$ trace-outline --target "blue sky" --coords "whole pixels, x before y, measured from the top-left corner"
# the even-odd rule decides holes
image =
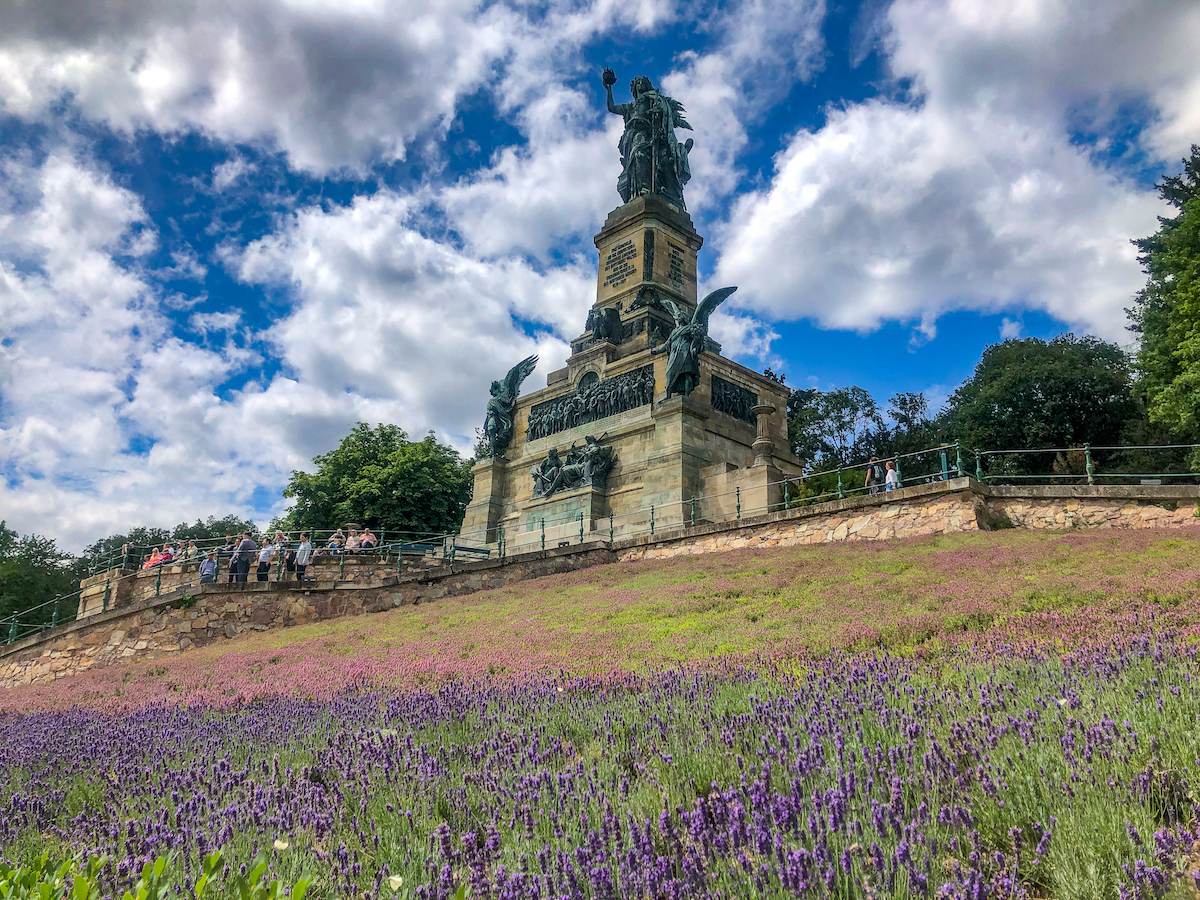
[[[336,444],[356,420],[395,422],[417,436],[430,429],[465,450],[481,420],[488,382],[530,351],[543,357],[530,385],[561,364],[594,296],[594,233],[616,204],[618,119],[604,113],[600,69],[614,67],[620,92],[640,73],[686,104],[696,143],[686,200],[702,235],[701,286],[740,285],[712,325],[727,354],[754,368],[772,367],[798,386],[863,385],[882,401],[896,391],[922,390],[937,404],[968,376],[985,346],[1004,337],[1089,332],[1132,347],[1122,311],[1143,279],[1128,239],[1152,232],[1161,207],[1152,184],[1200,139],[1200,7],[1190,2],[1099,0],[676,2],[672,0],[521,2],[359,0],[330,4],[253,0],[57,2],[0,7],[0,515],[12,527],[54,535],[73,548],[114,530],[236,511],[264,521],[279,510],[287,474]]]

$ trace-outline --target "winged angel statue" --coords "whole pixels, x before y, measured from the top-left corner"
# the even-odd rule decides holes
[[[676,393],[687,397],[699,383],[699,355],[704,349],[708,334],[708,320],[713,311],[738,288],[725,287],[708,294],[691,314],[666,297],[659,298],[675,318],[676,325],[664,343],[651,351],[653,355],[669,351],[666,380],[666,400]]]
[[[691,176],[688,154],[694,143],[691,137],[681,144],[675,137],[675,128],[692,130],[684,115],[684,108],[678,101],[661,93],[646,76],[638,76],[631,81],[632,102],[615,104],[612,88],[617,78],[612,69],[606,68],[601,75],[606,90],[607,110],[624,117],[624,131],[619,143],[623,170],[617,181],[617,189],[624,203],[645,194],[657,194],[685,209],[682,189]]]
[[[513,415],[521,384],[536,367],[538,360],[538,355],[531,355],[511,368],[503,380],[494,380],[490,387],[491,398],[488,402],[484,426],[484,435],[490,456],[502,458],[512,440],[514,427]]]

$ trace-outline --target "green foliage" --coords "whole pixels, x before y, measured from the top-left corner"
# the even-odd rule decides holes
[[[0,900],[97,900],[101,895],[100,881],[107,863],[105,859],[69,860],[61,863],[51,862],[48,852],[23,865],[12,867],[0,860]],[[289,887],[279,880],[267,878],[268,856],[262,852],[253,860],[245,876],[226,867],[222,852],[218,849],[203,859],[203,873],[189,893],[197,900],[232,897],[241,900],[304,900],[313,879],[304,875]],[[165,900],[180,893],[178,882],[171,876],[175,854],[166,854],[146,863],[136,884],[121,895],[122,900]]]
[[[420,441],[409,441],[406,432],[394,425],[381,424],[375,428],[359,422],[336,449],[314,458],[316,473],[294,471],[283,495],[296,501],[281,523],[289,529],[337,527],[350,521],[379,530],[425,533],[446,533],[458,527],[470,496],[472,481],[470,466],[455,450],[438,442],[432,432]]]
[[[814,389],[799,389],[792,391],[788,401],[789,439],[796,454],[811,467],[831,467],[855,461],[856,448],[873,429],[882,429],[884,425],[877,403],[865,389],[856,386],[824,392]]]
[[[73,558],[58,548],[54,540],[34,534],[20,537],[0,520],[0,618],[41,605],[59,595],[72,594],[77,588],[77,576],[72,566]],[[49,608],[30,616],[29,624],[51,621],[53,611]],[[68,613],[68,604],[75,604],[72,597],[60,610],[60,615]]]
[[[1130,328],[1142,337],[1137,362],[1141,377],[1139,386],[1147,401],[1151,419],[1195,440],[1200,431],[1200,146],[1192,145],[1190,157],[1183,160],[1182,174],[1165,178],[1157,185],[1161,197],[1178,211],[1172,218],[1160,217],[1158,232],[1134,242],[1140,252],[1139,259],[1148,276],[1147,284],[1136,296],[1134,306],[1127,311],[1131,320]]]
[[[200,542],[218,540],[228,535],[236,536],[244,532],[254,533],[257,529],[255,523],[232,514],[219,518],[211,516],[206,520],[197,519],[193,524],[180,523],[170,530],[153,527],[136,527],[124,533],[114,534],[96,541],[85,549],[81,558],[82,567],[87,571],[105,568],[111,558],[118,562],[122,547],[127,544],[140,550],[161,545],[169,540],[184,541],[194,540]]]
[[[1019,449],[1079,447],[1089,442],[1098,445],[1118,444],[1123,430],[1138,417],[1127,354],[1118,346],[1093,337],[1065,334],[1046,342],[1036,338],[1006,340],[988,347],[974,373],[951,397],[945,414],[947,429],[969,449]],[[1050,453],[1019,458],[1024,472],[1050,471],[1054,461]]]
[[[97,882],[103,861],[94,859],[84,865],[74,860],[58,863],[51,863],[49,853],[44,853],[23,866],[12,867],[0,859],[0,900],[81,900],[94,900],[101,895]]]

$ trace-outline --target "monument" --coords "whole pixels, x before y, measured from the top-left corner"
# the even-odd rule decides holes
[[[801,472],[787,438],[787,387],[720,355],[721,347],[708,334],[709,317],[737,288],[723,287],[697,300],[697,256],[703,244],[683,203],[693,139],[679,142],[676,129],[691,130],[681,103],[659,92],[645,75],[632,79],[630,103],[614,102],[615,73],[606,68],[602,75],[608,111],[624,118],[617,191],[623,202],[607,218],[594,240],[599,254],[596,299],[564,368],[548,374],[546,386],[520,397],[520,386],[537,365],[536,355],[520,361],[492,385],[486,409],[481,459],[474,467],[474,493],[461,529],[464,542],[496,544],[502,536],[509,552],[538,548],[544,536],[548,546],[594,533],[603,538],[646,532],[653,515],[660,529],[693,522],[728,517],[739,507],[750,516],[781,503],[783,476]]]

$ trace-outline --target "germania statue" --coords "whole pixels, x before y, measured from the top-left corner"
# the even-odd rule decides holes
[[[685,210],[683,187],[691,178],[688,156],[694,142],[690,137],[682,144],[676,140],[675,128],[691,130],[691,126],[684,118],[684,108],[679,102],[659,92],[647,76],[638,76],[631,81],[632,102],[618,104],[614,102],[612,89],[617,77],[611,68],[606,68],[601,75],[606,91],[608,112],[623,115],[625,126],[619,145],[623,170],[617,182],[618,192],[625,203],[639,196],[657,194]]]
[[[538,361],[537,355],[531,355],[510,369],[504,379],[493,381],[490,389],[491,397],[488,401],[483,431],[486,440],[485,455],[493,457],[503,457],[508,448],[513,436],[513,414],[521,384],[535,368]]]

